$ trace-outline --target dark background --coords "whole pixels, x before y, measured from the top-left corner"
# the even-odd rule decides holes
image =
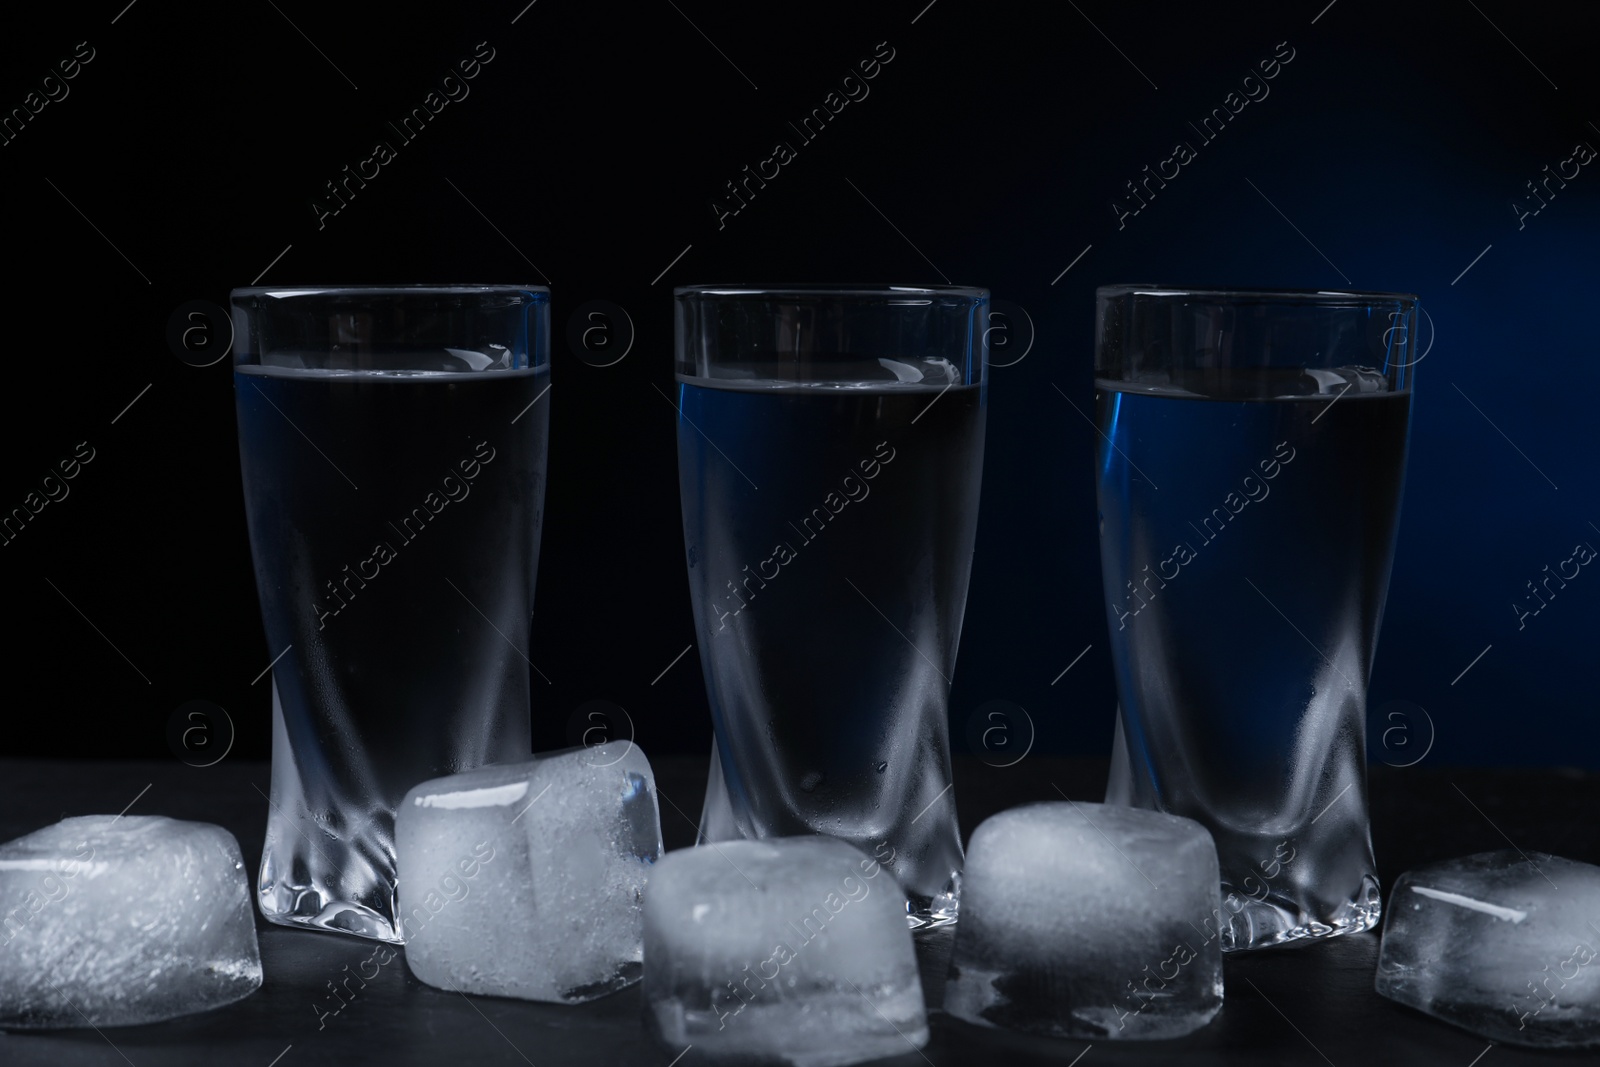
[[[1371,697],[1371,751],[1387,762],[1600,766],[1595,706],[1600,580],[1588,567],[1520,631],[1511,604],[1582,540],[1599,546],[1594,310],[1600,231],[1600,163],[1591,163],[1521,228],[1512,204],[1581,142],[1600,148],[1600,8],[1574,3],[1107,4],[937,3],[742,5],[683,0],[631,4],[312,5],[289,0],[231,5],[118,0],[36,9],[0,42],[0,109],[10,110],[86,40],[95,56],[0,152],[12,361],[0,425],[0,511],[15,508],[83,440],[96,458],[0,552],[8,624],[5,755],[167,756],[169,720],[191,699],[225,708],[239,757],[268,753],[270,689],[243,514],[229,363],[187,366],[167,342],[169,319],[189,300],[223,305],[236,285],[456,281],[551,284],[556,342],[548,501],[533,636],[536,747],[570,744],[589,700],[624,707],[645,751],[705,751],[711,732],[695,653],[661,672],[693,640],[677,496],[669,383],[673,284],[813,280],[975,284],[1026,310],[1035,338],[1024,359],[992,370],[983,509],[951,716],[958,745],[994,699],[1025,709],[1040,751],[1103,754],[1115,708],[1097,554],[1092,465],[1091,405],[1093,287],[1112,282],[1394,289],[1419,293],[1437,338],[1419,368],[1404,518]],[[1119,224],[1111,203],[1191,129],[1282,42],[1295,58],[1147,207]],[[572,309],[598,298],[626,308],[637,337],[620,363],[592,367],[563,341]],[[386,130],[486,40],[495,56],[411,145]],[[895,56],[811,145],[788,130],[885,40]],[[720,229],[711,200],[784,139],[799,156]],[[320,228],[311,203],[382,138],[399,156]],[[1006,326],[1015,360],[1028,329],[1014,313]]]

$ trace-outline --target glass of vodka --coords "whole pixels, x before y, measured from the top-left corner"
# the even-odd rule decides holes
[[[1407,450],[1418,305],[1413,295],[1377,292],[1188,290],[1125,285],[1099,288],[1096,327],[1097,472],[1103,578],[1120,707],[1107,800],[1193,817],[1211,830],[1221,860],[1223,908],[1195,928],[1229,950],[1260,948],[1367,929],[1378,923],[1380,901],[1368,822],[1365,757],[1366,696],[1393,559]]]
[[[949,923],[956,917],[962,856],[953,800],[947,711],[974,545],[984,445],[988,292],[964,287],[814,285],[767,288],[700,286],[676,289],[677,442],[687,562],[698,641],[716,738],[701,841],[822,833],[850,842],[894,874],[905,894],[912,927]]]
[[[465,285],[388,288],[247,288],[233,291],[235,389],[246,512],[272,676],[273,730],[271,798],[256,897],[267,920],[399,942],[405,924],[395,910],[394,810],[417,782],[489,763],[527,759],[531,751],[528,641],[542,517],[549,410],[549,293],[545,288]]]

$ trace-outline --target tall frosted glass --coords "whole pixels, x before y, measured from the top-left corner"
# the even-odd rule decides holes
[[[1098,490],[1103,576],[1120,707],[1108,800],[1187,815],[1210,828],[1220,856],[1224,910],[1218,921],[1224,949],[1247,949],[1367,929],[1379,921],[1380,899],[1368,824],[1364,739],[1367,691],[1393,557],[1408,440],[1416,301],[1409,295],[1353,292],[1197,291],[1117,285],[1099,290],[1097,324]]]
[[[485,764],[527,759],[531,750],[528,639],[542,515],[549,407],[548,291],[538,288],[418,286],[395,289],[246,289],[234,291],[235,387],[246,510],[271,666],[273,713],[272,783],[265,846],[257,884],[258,904],[268,920],[400,942],[406,933],[395,911],[394,808],[415,783]]]
[[[678,454],[689,582],[716,739],[701,840],[821,833],[848,840],[891,870],[906,893],[910,924],[946,923],[956,916],[962,856],[952,793],[947,714],[975,536],[984,440],[986,290],[961,288],[812,286],[775,289],[696,287],[677,290]]]

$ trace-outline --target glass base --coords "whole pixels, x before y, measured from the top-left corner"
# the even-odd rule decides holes
[[[399,944],[405,940],[393,917],[398,914],[392,814],[370,797],[358,805],[335,791],[332,796],[310,795],[290,744],[277,689],[274,682],[272,776],[266,834],[256,887],[257,904],[264,918],[275,924],[340,933]]]
[[[276,924],[351,935],[398,944],[404,943],[388,919],[370,908],[348,901],[331,901],[325,904],[314,887],[292,887],[280,884],[258,885],[258,904],[264,918]]]
[[[740,840],[746,837],[736,820],[726,788],[717,744],[714,738],[706,794],[699,823],[696,845],[705,845],[728,840]],[[961,876],[959,870],[953,870],[944,888],[932,896],[911,892],[907,892],[906,911],[909,928],[914,931],[933,929],[954,924],[958,917]]]
[[[1331,804],[1306,823],[1283,834],[1265,833],[1192,811],[1180,812],[1205,824],[1216,844],[1222,873],[1221,908],[1195,932],[1205,939],[1218,938],[1225,953],[1298,945],[1376,927],[1381,917],[1380,887],[1374,871],[1363,789],[1337,810]],[[1135,771],[1118,708],[1105,803],[1154,810],[1167,810],[1157,796],[1149,775]],[[1333,797],[1338,801],[1351,786]]]
[[[1243,909],[1233,915],[1221,943],[1221,950],[1226,953],[1299,946],[1315,941],[1371,929],[1379,924],[1381,916],[1380,886],[1376,877],[1366,876],[1352,901],[1340,907],[1333,915],[1321,918],[1308,915],[1302,907],[1287,899],[1250,900]],[[1224,887],[1224,900],[1229,896]]]
[[[955,872],[944,892],[930,898],[917,894],[909,894],[906,907],[909,927],[914,931],[927,930],[953,925],[958,920],[961,873]]]

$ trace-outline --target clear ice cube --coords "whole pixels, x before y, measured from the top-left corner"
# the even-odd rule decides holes
[[[1539,1048],[1600,1047],[1600,867],[1544,854],[1502,850],[1434,863],[1402,874],[1390,895],[1375,981],[1377,993],[1497,1042]]]
[[[911,1052],[928,1041],[926,1016],[913,945],[905,917],[905,896],[891,872],[853,846],[833,838],[809,836],[724,842],[671,852],[656,866],[645,900],[645,967],[643,987],[647,1027],[671,1054],[691,1045],[702,1062],[783,1062],[799,1067],[830,1067]]]
[[[408,792],[396,815],[399,917],[408,965],[419,981],[450,990],[568,1003],[590,1000],[637,982],[641,969],[642,893],[662,847],[653,773],[643,752],[629,741],[545,755],[525,763],[494,765],[421,783]]]
[[[0,846],[0,1028],[101,1027],[148,1023],[211,1009],[244,998],[261,985],[262,971],[247,878],[237,840],[220,826],[161,817],[96,815],[69,818]]]
[[[944,1002],[946,1012],[972,1023],[1052,1036],[1094,1039],[1152,1039],[1178,1037],[1207,1024],[1221,1008],[1223,994],[1221,936],[1228,923],[1221,909],[1218,861],[1211,835],[1197,821],[1153,811],[1068,801],[1036,803],[1002,812],[981,823],[970,840],[963,879],[962,901]]]

